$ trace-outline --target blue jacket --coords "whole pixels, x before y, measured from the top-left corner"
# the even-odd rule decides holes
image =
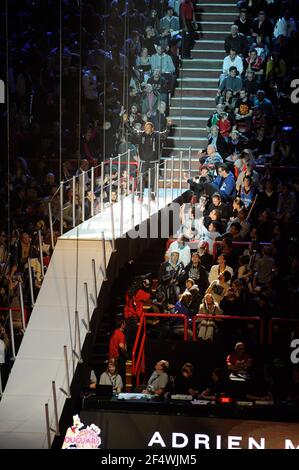
[[[222,178],[219,174],[214,181],[214,185],[215,183],[219,189],[222,198],[226,201],[236,196],[236,185],[234,176],[233,176],[232,172],[229,172],[227,177],[226,178]]]

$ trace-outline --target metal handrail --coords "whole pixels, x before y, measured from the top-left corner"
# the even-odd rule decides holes
[[[197,341],[196,328],[196,322],[198,319],[221,320],[227,320],[250,321],[255,321],[260,323],[260,344],[263,344],[264,340],[264,320],[261,318],[257,316],[247,316],[225,315],[216,315],[202,314],[198,314],[193,317],[192,322],[193,341]]]

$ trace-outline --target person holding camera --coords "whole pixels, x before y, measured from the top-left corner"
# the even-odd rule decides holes
[[[126,322],[126,336],[127,348],[128,354],[131,354],[133,347],[139,322],[143,312],[143,307],[145,302],[149,301],[151,296],[150,287],[150,283],[149,279],[145,278],[137,278],[131,285],[125,295],[125,300],[124,315]]]

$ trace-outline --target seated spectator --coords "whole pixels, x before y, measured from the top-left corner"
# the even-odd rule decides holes
[[[224,93],[220,95],[217,94],[215,98],[216,105],[221,104],[224,106],[226,112],[230,114],[232,114],[234,110],[235,106],[236,97],[233,96],[233,91],[230,89],[226,89]]]
[[[230,172],[227,164],[223,164],[218,167],[218,175],[214,181],[217,186],[218,186],[220,195],[221,195],[222,200],[226,202],[229,201],[235,197],[236,195],[235,180],[233,175],[232,172]]]
[[[252,44],[252,48],[256,50],[257,52],[257,56],[261,58],[264,62],[267,57],[269,52],[269,50],[265,44],[264,44],[262,36],[258,36],[260,35],[256,36],[255,40]]]
[[[179,252],[172,250],[170,254],[169,260],[162,263],[160,267],[158,279],[160,285],[165,294],[168,304],[173,306],[176,302],[178,298],[180,291],[180,285],[184,279],[185,273],[183,264],[179,260]]]
[[[167,80],[162,76],[160,71],[159,69],[155,69],[152,76],[148,79],[148,84],[151,84],[153,88],[153,91],[159,95],[160,96],[160,100],[165,102],[166,104],[168,103],[167,88]]]
[[[113,392],[117,394],[121,392],[123,388],[123,382],[121,377],[117,372],[117,366],[115,360],[111,359],[109,359],[106,370],[101,374],[99,382],[99,385],[112,385],[113,389]],[[94,382],[94,376],[93,378],[93,384]]]
[[[222,81],[217,92],[218,95],[227,90],[227,89],[231,89],[233,92],[233,96],[238,96],[238,94],[242,87],[242,79],[238,76],[237,75],[237,68],[233,66],[232,65],[229,69],[229,75],[225,78]]]
[[[220,119],[217,124],[219,131],[220,134],[225,140],[227,142],[232,129],[232,123],[229,117],[228,113],[224,112],[220,114]]]
[[[147,118],[150,118],[157,110],[159,102],[159,96],[155,93],[154,93],[152,85],[146,83],[145,87],[145,91],[141,100],[141,111],[144,116],[145,114]]]
[[[143,390],[142,393],[149,394],[162,397],[164,394],[169,380],[167,372],[169,368],[169,364],[167,360],[162,360],[157,362],[155,366],[155,370],[150,377],[148,381],[146,389]]]
[[[183,235],[179,235],[177,239],[177,241],[172,242],[169,247],[167,254],[169,257],[173,251],[178,252],[179,254],[179,260],[183,265],[185,267],[190,263],[191,259],[191,251],[189,247],[186,243],[186,239]]]
[[[256,190],[253,183],[251,176],[245,176],[243,179],[243,183],[240,190],[240,197],[246,209],[249,209],[254,200],[256,194]]]
[[[226,361],[227,368],[230,373],[234,375],[240,375],[244,378],[249,378],[249,373],[251,369],[252,365],[252,359],[250,355],[246,351],[245,345],[242,341],[235,344],[235,353],[232,353],[227,356]]]
[[[273,106],[270,100],[265,97],[265,92],[262,90],[258,90],[255,98],[254,99],[254,106],[260,109],[266,116],[266,118],[270,119],[273,117],[274,111]]]
[[[206,294],[210,294],[212,295],[215,302],[219,305],[226,293],[229,288],[229,283],[231,279],[231,275],[228,271],[224,271],[223,273],[219,275],[218,279],[213,281],[208,288],[206,292]]]
[[[251,18],[249,18],[247,13],[247,9],[241,9],[239,14],[239,18],[234,21],[234,23],[238,28],[238,32],[246,37],[248,44],[251,39],[251,32],[252,22]]]
[[[264,246],[262,250],[262,256],[257,260],[255,264],[256,274],[256,286],[263,287],[269,285],[273,278],[276,269],[275,266],[275,260],[271,256],[272,252],[270,246]]]
[[[214,221],[218,222],[219,224],[219,229],[220,233],[223,233],[225,230],[225,226],[221,221],[221,213],[219,210],[215,209],[213,209],[205,218],[205,223],[204,221],[205,227],[208,227],[211,222]]]
[[[265,12],[261,10],[258,14],[258,17],[253,20],[252,27],[252,35],[253,37],[262,36],[264,41],[266,44],[269,49],[271,45],[271,40],[273,32],[273,25],[271,21],[267,18]]]
[[[166,15],[160,19],[160,28],[162,36],[167,36],[171,34],[172,33],[179,32],[180,28],[180,22],[178,16],[174,15],[174,9],[170,6],[167,7]]]
[[[233,49],[237,52],[236,53],[242,56],[245,56],[248,49],[248,43],[247,39],[245,35],[239,32],[239,29],[237,25],[232,25],[231,28],[230,33],[229,35],[225,37],[225,41],[224,48],[227,54],[229,54],[230,50]]]
[[[225,108],[223,104],[217,104],[216,109],[209,118],[207,122],[207,132],[210,132],[212,126],[217,126],[217,124],[220,118],[220,113],[221,113],[225,111],[224,107]],[[221,93],[219,93],[219,96],[221,96]]]
[[[205,318],[197,321],[198,325],[198,338],[199,338],[205,341],[210,341],[212,342],[215,338],[217,321],[209,318]],[[213,296],[208,293],[204,297],[203,302],[199,308],[198,314],[213,316],[216,315],[221,315],[222,311],[219,306],[214,300]]]
[[[157,46],[156,49],[157,52],[151,56],[151,62],[152,70],[160,69],[159,70],[161,74],[168,82],[168,89],[172,92],[174,87],[175,81],[175,67],[172,59],[170,55],[166,54],[164,49],[160,46]]]
[[[219,126],[217,125],[212,125],[210,129],[210,133],[208,137],[208,145],[213,145],[218,153],[221,155],[222,159],[224,159],[227,154],[227,143],[226,141],[219,131]]]
[[[151,66],[150,57],[146,48],[142,48],[141,51],[141,55],[136,58],[136,66],[142,73],[142,82],[146,83],[151,74]]]
[[[208,155],[204,160],[205,165],[216,165],[223,162],[223,160],[221,156],[216,150],[216,149],[213,145],[209,144],[207,148],[207,155]]]
[[[202,233],[200,237],[200,239],[205,241],[208,242],[209,246],[209,251],[212,252],[213,250],[214,241],[220,237],[221,225],[219,222],[215,221],[211,221],[207,229],[203,224],[202,229]]]
[[[222,74],[220,78],[220,83],[229,75],[230,69],[231,67],[235,67],[237,69],[239,76],[241,76],[243,72],[243,63],[242,58],[238,55],[236,50],[234,49],[230,49],[229,51],[229,55],[224,58],[222,68]]]
[[[248,212],[244,206],[238,211],[238,212],[236,216],[228,223],[227,230],[229,231],[230,228],[232,223],[238,222],[241,226],[241,231],[240,229],[239,235],[242,240],[243,241],[247,239],[248,239],[251,226],[249,221],[247,220],[247,216]]]
[[[263,210],[269,209],[272,213],[276,213],[277,212],[278,200],[278,194],[276,190],[275,191],[274,182],[271,180],[266,180],[263,185],[263,189],[260,193],[259,191],[258,203],[258,207],[259,211],[265,211]]]
[[[146,48],[148,51],[149,56],[156,54],[156,46],[157,46],[159,42],[154,30],[152,26],[148,25],[145,29],[145,37],[141,39],[142,48]],[[152,70],[154,70],[154,67],[152,67]]]
[[[208,242],[204,241],[200,241],[198,247],[198,252],[200,256],[202,268],[203,266],[205,270],[208,271],[210,270],[213,263],[213,257],[209,250],[210,249],[209,244]]]
[[[180,375],[176,376],[174,380],[173,389],[173,394],[179,394],[190,395],[195,398],[198,394],[198,392],[194,376],[194,366],[190,363],[185,363],[182,368]]]
[[[207,269],[202,265],[202,258],[198,252],[192,254],[190,263],[186,267],[185,271],[185,275],[188,279],[192,279],[199,289],[200,302],[205,292],[209,285]]]
[[[257,83],[261,83],[264,74],[263,61],[262,57],[257,55],[257,50],[255,49],[251,49],[246,60],[247,64],[247,71],[252,72],[254,72]]]
[[[229,266],[227,264],[227,256],[223,253],[218,256],[217,261],[218,265],[213,265],[210,270],[208,279],[210,284],[214,281],[218,279],[220,274],[225,273],[223,272],[228,271],[230,274],[232,279],[234,273],[233,269]]]
[[[242,228],[240,223],[238,222],[232,222],[229,226],[229,227],[226,233],[224,233],[220,238],[219,236],[219,240],[223,240],[226,238],[228,238],[235,242],[242,241],[242,239],[240,235]]]
[[[216,400],[221,394],[226,393],[228,388],[223,372],[220,368],[215,368],[212,373],[210,381],[205,389],[198,397],[204,400]]]
[[[166,112],[166,108],[167,106],[165,102],[161,100],[158,104],[156,112],[151,118],[155,129],[160,132],[165,132],[167,129],[168,124],[168,120]]]
[[[179,314],[183,314],[189,316],[190,312],[189,307],[192,301],[192,296],[189,291],[184,291],[179,297],[179,298],[175,304],[173,309],[173,313]]]
[[[253,71],[251,71],[247,70],[245,74],[245,78],[243,83],[243,87],[246,91],[249,98],[250,99],[252,99],[256,94],[259,88],[259,86],[255,78],[255,75]]]
[[[229,216],[228,207],[226,203],[221,199],[221,195],[217,192],[212,195],[212,201],[208,208],[206,212],[207,216],[211,211],[216,209],[216,210],[220,211],[221,214],[220,219],[222,223],[226,223],[228,220]]]

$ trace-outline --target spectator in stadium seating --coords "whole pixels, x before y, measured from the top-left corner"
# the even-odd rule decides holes
[[[225,92],[220,95],[216,94],[215,101],[216,105],[221,104],[224,106],[226,113],[227,111],[230,115],[234,113],[236,97],[233,96],[233,91],[230,89],[226,89]]]
[[[251,128],[251,121],[253,113],[253,109],[252,108],[253,104],[251,100],[249,99],[248,98],[247,92],[245,89],[241,89],[239,94],[239,98],[236,100],[235,107],[235,118],[238,124],[240,124],[244,123],[246,127],[246,131],[249,131]]]
[[[156,113],[158,107],[159,99],[160,98],[153,90],[153,88],[151,84],[146,84],[144,93],[141,99],[141,110],[142,114],[149,118]]]
[[[185,267],[190,263],[191,259],[191,252],[190,247],[186,244],[186,240],[184,236],[185,235],[179,235],[176,241],[172,242],[169,247],[169,248],[167,253],[169,257],[173,251],[178,252],[179,254],[179,260],[183,265]]]
[[[255,78],[255,75],[253,71],[249,71],[247,70],[245,74],[245,78],[243,83],[243,87],[246,91],[249,98],[252,99],[256,94],[259,88],[259,84],[257,82]]]
[[[265,11],[260,11],[258,14],[257,18],[254,19],[252,25],[252,35],[253,37],[262,36],[264,41],[269,49],[271,46],[271,42],[273,31],[273,25],[271,21],[266,17],[266,15]]]
[[[244,176],[243,180],[243,184],[240,190],[240,197],[246,209],[249,209],[253,202],[256,194],[256,190],[253,183],[251,176]]]
[[[227,227],[227,230],[229,230],[232,223],[236,222],[240,223],[241,227],[241,229],[239,235],[243,241],[247,239],[248,239],[251,226],[250,222],[247,219],[248,212],[245,207],[242,207],[238,212],[236,216],[229,223]]]
[[[270,119],[273,117],[274,111],[273,106],[270,100],[265,97],[265,92],[262,90],[258,90],[255,98],[254,99],[254,106],[258,108],[265,114],[266,118]]]
[[[221,199],[221,196],[219,192],[215,192],[212,196],[212,201],[211,203],[208,207],[205,213],[206,217],[211,211],[215,210],[220,211],[220,220],[222,224],[225,224],[228,220],[229,216],[229,212],[227,204]]]
[[[257,54],[257,50],[255,49],[251,49],[248,54],[248,56],[246,59],[247,67],[247,71],[250,72],[254,72],[257,83],[261,83],[264,73],[263,62],[263,58]]]
[[[270,246],[264,246],[262,250],[262,256],[257,260],[255,264],[256,274],[256,286],[263,287],[269,285],[272,280],[274,275],[276,271],[275,260],[271,257],[272,251]]]
[[[204,163],[207,165],[216,165],[223,162],[223,160],[221,156],[216,150],[216,149],[213,145],[209,144],[207,148],[207,154],[208,156],[204,159]]]
[[[220,118],[220,113],[224,112],[225,111],[225,107],[224,104],[217,104],[216,109],[211,115],[208,120],[207,123],[207,132],[210,132],[212,126],[216,126]],[[220,97],[220,94],[219,95]]]
[[[165,296],[169,305],[172,306],[176,303],[180,292],[180,286],[184,279],[185,273],[184,267],[183,263],[179,261],[179,252],[172,250],[170,254],[169,260],[162,263],[160,267],[158,279],[160,288],[165,292]]]
[[[164,101],[167,105],[168,102],[167,89],[167,83],[166,79],[162,76],[160,70],[156,68],[153,72],[152,76],[148,79],[148,84],[151,84],[155,93],[160,97],[160,101]],[[155,128],[157,128],[156,125]]]
[[[223,272],[227,271],[230,273],[232,279],[234,273],[233,269],[229,266],[227,264],[228,259],[226,255],[222,253],[218,256],[217,261],[218,265],[213,265],[210,270],[208,280],[210,284],[214,281],[218,279],[220,274],[225,273]]]
[[[233,92],[233,96],[237,97],[242,87],[242,79],[238,76],[237,75],[238,72],[236,67],[232,65],[229,69],[229,75],[222,80],[219,86],[217,93],[219,96],[223,91],[224,93],[227,89],[231,89]]]
[[[276,190],[275,191],[274,183],[271,179],[264,181],[263,187],[263,191],[259,192],[258,203],[258,209],[260,212],[265,210],[268,209],[273,213],[277,213],[278,199],[278,194]]]
[[[251,39],[251,32],[252,22],[251,18],[249,18],[247,13],[247,9],[241,9],[239,14],[239,18],[234,21],[234,23],[238,28],[238,32],[246,37],[248,43]]]
[[[228,76],[230,71],[231,67],[235,67],[237,70],[239,76],[241,76],[243,72],[243,63],[242,58],[238,55],[236,50],[234,49],[230,49],[229,51],[229,55],[224,58],[222,68],[222,74],[220,77],[220,83]],[[229,86],[225,88],[229,89]]]
[[[145,37],[141,39],[142,47],[147,49],[148,51],[149,56],[156,54],[156,46],[159,42],[154,30],[152,26],[148,25],[145,29]],[[154,70],[153,67],[152,70]]]
[[[246,376],[248,372],[251,369],[253,361],[251,357],[246,351],[245,345],[242,341],[235,344],[235,352],[228,355],[226,359],[226,363],[228,371],[234,374],[240,374]]]
[[[180,375],[176,376],[174,380],[173,389],[173,393],[176,394],[190,395],[195,398],[198,394],[198,391],[196,386],[196,382],[194,376],[194,366],[190,363],[185,363],[182,368]]]
[[[198,325],[198,336],[201,340],[208,341],[212,342],[215,338],[217,330],[217,321],[213,320],[212,316],[216,315],[220,315],[223,313],[219,306],[215,301],[213,297],[209,292],[204,297],[203,301],[199,308],[198,314],[207,315],[211,316],[211,319],[209,318],[202,319],[197,321]]]
[[[148,381],[146,389],[143,390],[142,393],[149,394],[162,397],[164,395],[169,379],[168,374],[169,364],[167,360],[162,360],[157,362],[155,366],[155,370],[150,377]]]
[[[223,164],[218,167],[218,175],[215,180],[214,183],[218,186],[219,192],[223,201],[225,202],[229,201],[235,197],[236,195],[236,187],[235,180],[233,174],[229,170],[229,168],[227,164]]]
[[[171,33],[178,32],[180,29],[180,24],[178,16],[174,15],[174,11],[173,7],[169,6],[167,8],[166,15],[160,19],[160,28],[162,36],[167,36]]]
[[[205,292],[208,287],[209,283],[208,278],[208,274],[206,268],[202,264],[202,259],[199,253],[197,252],[192,254],[190,263],[186,266],[185,273],[185,278],[192,279],[197,286],[198,286],[199,290],[200,301],[201,301]]]
[[[229,283],[231,279],[231,275],[228,271],[224,271],[223,273],[219,275],[218,279],[213,281],[208,288],[206,292],[206,294],[210,294],[212,295],[215,302],[219,305],[219,304],[225,295],[227,291],[229,288]]]
[[[220,114],[220,119],[217,124],[219,131],[220,134],[224,139],[227,143],[230,134],[233,127],[232,124],[232,120],[229,115],[228,113],[224,112]]]
[[[200,256],[201,260],[201,265],[208,271],[210,270],[213,263],[213,256],[214,255],[210,254],[209,242],[203,240],[199,242],[198,247],[198,252]]]
[[[232,25],[231,28],[230,33],[229,35],[225,37],[225,41],[224,48],[226,53],[229,54],[230,50],[233,49],[237,52],[236,53],[242,56],[245,56],[248,49],[248,43],[247,39],[245,35],[239,32],[239,29],[237,25]]]
[[[208,137],[208,145],[213,145],[222,158],[223,160],[227,154],[227,143],[226,141],[219,131],[219,126],[217,125],[213,125],[210,129],[210,133]]]

